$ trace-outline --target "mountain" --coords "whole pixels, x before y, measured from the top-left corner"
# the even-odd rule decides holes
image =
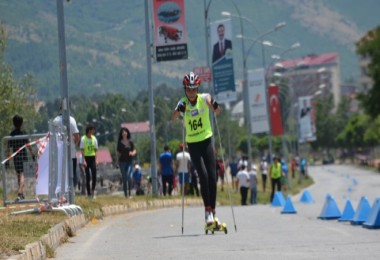
[[[293,58],[311,54],[317,54],[327,52],[338,52],[340,56],[342,81],[349,80],[356,81],[359,73],[355,51],[355,42],[369,30],[380,24],[380,0],[365,0],[361,1],[351,0],[281,0],[185,0],[189,59],[184,60],[153,63],[153,86],[163,83],[175,87],[180,87],[182,75],[196,66],[206,66],[204,6],[209,3],[209,22],[224,19],[221,15],[221,11],[228,11],[235,15],[239,13],[244,16],[243,23],[244,33],[247,37],[254,38],[260,33],[271,29],[279,22],[286,22],[286,27],[264,38],[285,49],[295,42],[301,42],[301,47],[287,54],[285,58]],[[140,90],[147,88],[146,56],[144,8],[144,0],[93,0],[89,1],[79,0],[72,0],[64,3],[69,90],[70,94],[85,95],[112,93],[122,93],[126,96],[135,97]],[[60,97],[58,58],[57,14],[56,1],[0,0],[0,18],[8,33],[8,46],[5,53],[5,61],[12,65],[17,76],[31,73],[35,78],[40,98],[44,100]],[[235,79],[242,79],[242,55],[240,39],[234,38],[233,44]],[[263,63],[259,46],[254,46],[247,60],[247,68],[258,68]],[[233,34],[240,34],[240,19],[232,18]],[[271,54],[279,53],[277,48],[266,49],[265,64],[269,65]],[[251,42],[246,40],[247,50]]]

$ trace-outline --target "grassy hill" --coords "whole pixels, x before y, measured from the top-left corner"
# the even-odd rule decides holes
[[[74,0],[64,4],[68,70],[69,94],[83,94],[87,95],[117,92],[134,98],[138,90],[147,86],[146,67],[144,9],[144,1],[138,0],[97,0],[87,1]],[[380,2],[375,0],[356,1],[352,0],[323,0],[313,1],[291,0],[278,1],[272,0],[234,0],[242,15],[250,19],[252,23],[244,22],[244,29],[246,36],[255,38],[257,31],[262,32],[274,27],[278,22],[285,21],[288,25],[265,39],[286,48],[295,42],[300,42],[302,47],[283,58],[292,58],[313,53],[338,52],[340,56],[342,80],[355,79],[359,75],[354,46],[354,42],[367,31],[380,23],[380,19],[377,13],[380,7]],[[59,97],[58,46],[57,38],[56,1],[9,1],[1,0],[0,5],[0,18],[8,32],[8,47],[5,54],[6,61],[12,64],[16,75],[22,75],[29,72],[36,76],[39,95],[43,100]],[[205,29],[204,16],[204,0],[185,0],[188,40],[189,60],[155,63],[153,67],[153,86],[164,82],[171,86],[178,86],[182,75],[196,66],[206,65]],[[230,0],[212,0],[208,14],[211,21],[222,19],[221,11],[238,12]],[[242,57],[239,39],[233,39],[235,78],[239,80],[242,76]],[[255,46],[248,60],[248,68],[256,68],[262,64],[261,54],[259,46]],[[239,19],[233,19],[233,34],[240,34]],[[275,49],[266,49],[266,64],[270,63],[270,55],[279,52]]]

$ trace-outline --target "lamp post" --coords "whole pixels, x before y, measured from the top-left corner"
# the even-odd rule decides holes
[[[241,48],[242,52],[243,66],[243,77],[244,111],[247,136],[248,163],[248,169],[251,170],[252,158],[252,150],[250,137],[251,133],[251,127],[250,122],[251,116],[250,112],[248,92],[247,75],[247,59],[250,52],[254,45],[267,35],[272,33],[285,26],[285,23],[279,23],[273,28],[267,31],[260,34],[256,38],[252,40],[252,43],[247,52],[245,50],[245,42],[246,36],[245,38],[244,31],[243,20],[247,21],[251,24],[254,24],[251,20],[241,15],[239,10],[236,4],[232,1],[238,13],[238,15],[231,14],[230,12],[224,11],[221,13],[223,16],[239,18],[240,22],[240,26],[241,34],[236,36],[237,38],[242,39],[241,43],[242,47]],[[263,57],[264,61],[264,55],[262,51]],[[271,143],[270,145],[270,151],[271,149]]]

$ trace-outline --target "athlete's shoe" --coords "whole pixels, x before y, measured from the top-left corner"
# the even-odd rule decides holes
[[[212,213],[207,211],[205,215],[205,220],[207,225],[212,225],[214,222],[214,218]]]
[[[25,199],[24,194],[20,193],[17,195],[16,201],[24,200]]]

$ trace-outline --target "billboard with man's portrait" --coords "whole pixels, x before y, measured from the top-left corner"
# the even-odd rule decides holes
[[[236,100],[236,95],[234,73],[233,66],[232,37],[231,20],[222,20],[211,23],[210,28],[211,49],[212,53],[212,75],[214,92],[219,103],[230,102]]]

